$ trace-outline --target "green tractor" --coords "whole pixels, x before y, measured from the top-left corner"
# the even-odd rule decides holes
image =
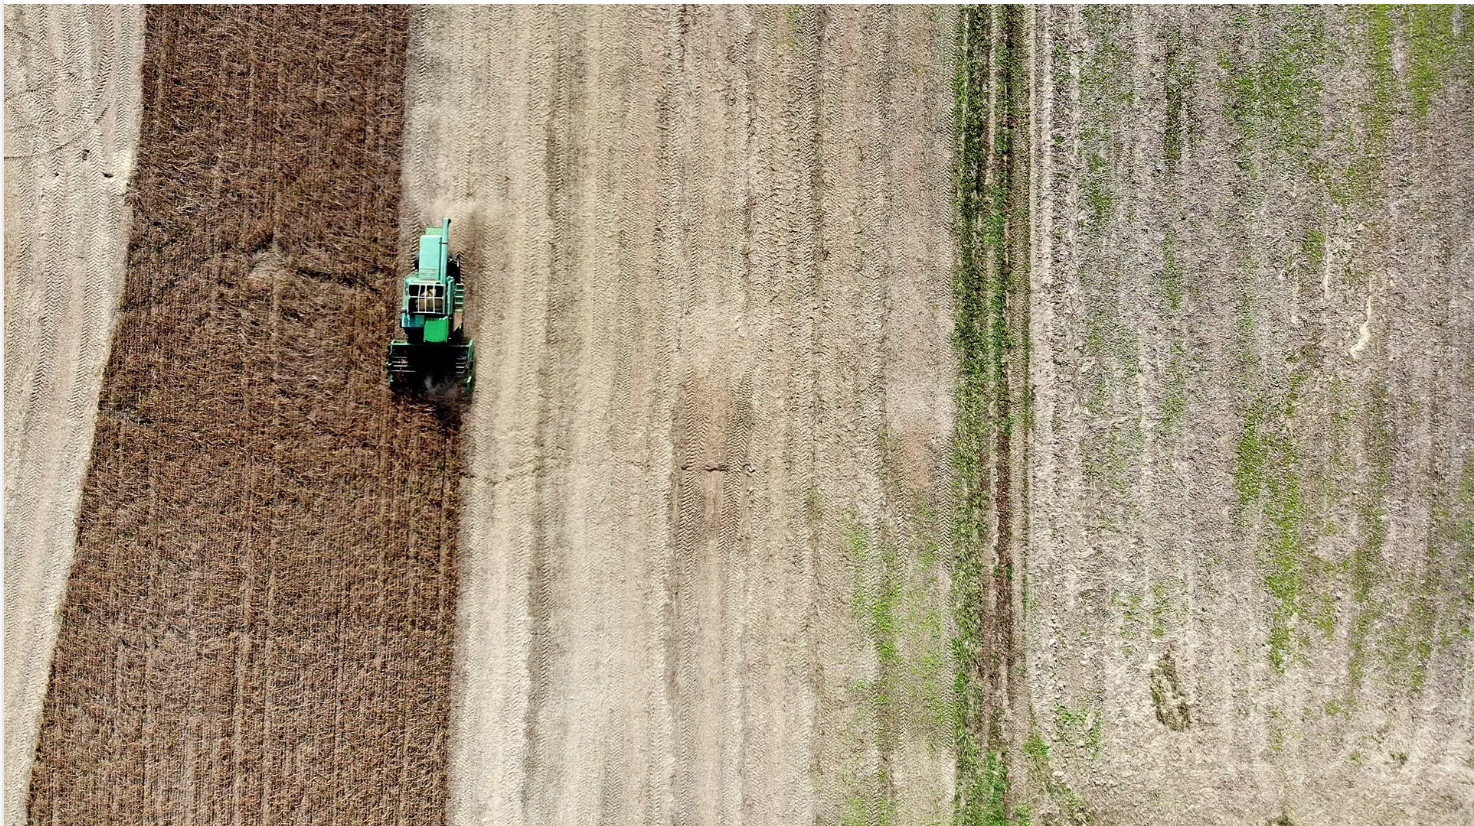
[[[459,257],[449,255],[449,219],[445,219],[439,227],[427,227],[420,239],[417,271],[404,279],[400,320],[406,338],[393,340],[389,345],[386,363],[391,389],[397,393],[445,397],[471,393],[474,383],[475,354],[473,341],[464,337],[462,313],[465,295]]]

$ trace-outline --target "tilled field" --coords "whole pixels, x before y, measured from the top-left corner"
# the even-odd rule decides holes
[[[1031,376],[1034,396],[1024,630],[1028,716],[1017,725],[1018,763],[1039,790],[1032,810],[1080,821],[1114,823],[1468,823],[1474,816],[1474,639],[1474,469],[1469,451],[1474,424],[1474,46],[1467,13],[1448,8],[1050,8],[1031,16],[1034,137]]]
[[[952,775],[945,575],[947,452],[951,400],[948,171],[952,11],[919,9],[646,8],[490,9],[435,7],[416,20],[410,45],[405,233],[446,213],[472,275],[472,324],[484,359],[468,420],[457,685],[451,756],[451,818],[455,823],[924,821],[950,808]]]
[[[407,9],[156,7],[147,11],[141,134],[130,201],[134,217],[117,331],[103,387],[72,568],[29,798],[31,823],[439,822],[443,815],[445,742],[456,565],[458,449],[454,426],[392,400],[383,381],[382,353],[397,298],[399,161]]]

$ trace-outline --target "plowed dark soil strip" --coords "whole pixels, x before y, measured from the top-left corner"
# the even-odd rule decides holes
[[[398,295],[397,224],[406,8],[176,7],[150,9],[147,22],[142,131],[132,201],[134,220],[121,318],[104,388],[61,634],[57,646],[31,793],[32,823],[417,823],[443,820],[445,741],[455,578],[457,434],[430,411],[396,404],[382,379],[382,353]]]

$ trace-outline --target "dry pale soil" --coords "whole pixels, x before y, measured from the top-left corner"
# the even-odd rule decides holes
[[[433,8],[418,16],[411,35],[405,157],[406,236],[446,214],[471,276],[470,320],[481,358],[475,402],[468,414],[449,813],[452,823],[637,822],[805,822],[897,815],[928,820],[951,805],[945,579],[937,547],[945,538],[951,363],[949,162],[953,13],[926,8]]]
[[[4,502],[4,624],[5,822],[22,823],[40,716],[60,617],[59,611],[75,544],[81,485],[92,443],[96,406],[123,280],[128,218],[124,195],[131,174],[138,131],[143,30],[141,8],[134,6],[26,6],[5,8],[4,257]]]
[[[1474,463],[1474,99],[1471,22],[1461,8],[1051,7],[1030,15],[1033,110],[1030,505],[1024,610],[1029,719],[1022,767],[1039,787],[1035,815],[1105,823],[1457,824],[1474,821]]]

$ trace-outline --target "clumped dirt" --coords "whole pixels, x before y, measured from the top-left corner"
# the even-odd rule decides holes
[[[190,822],[438,822],[443,819],[460,468],[456,427],[431,411],[393,401],[381,365],[398,291],[399,162],[408,12],[403,8],[175,7],[147,11],[140,143],[130,197],[133,219],[121,309],[101,396],[77,539],[31,787],[30,822],[56,824]]]
[[[1191,725],[1191,711],[1186,697],[1183,692],[1170,649],[1161,654],[1152,668],[1150,676],[1150,689],[1157,721],[1175,731],[1182,731]]]
[[[952,772],[947,587],[951,351],[949,192],[954,12],[916,8],[431,8],[417,14],[410,50],[404,237],[447,214],[471,277],[468,315],[481,357],[476,401],[469,410],[450,818],[454,823],[633,822],[931,822],[951,807]]]
[[[143,14],[139,6],[34,6],[6,6],[4,26],[5,78],[5,289],[5,529],[5,694],[5,823],[22,823],[61,603],[73,553],[82,481],[92,443],[95,411],[123,277],[128,218],[124,195],[131,172],[138,130]]]
[[[1017,794],[1037,817],[1096,823],[1460,824],[1474,819],[1474,686],[1471,653],[1474,499],[1474,374],[1470,371],[1474,324],[1474,43],[1465,9],[1077,7],[1033,11],[1034,235],[1031,364],[1034,392],[1030,519],[1024,621],[1030,735],[1023,748],[1031,791]]]

